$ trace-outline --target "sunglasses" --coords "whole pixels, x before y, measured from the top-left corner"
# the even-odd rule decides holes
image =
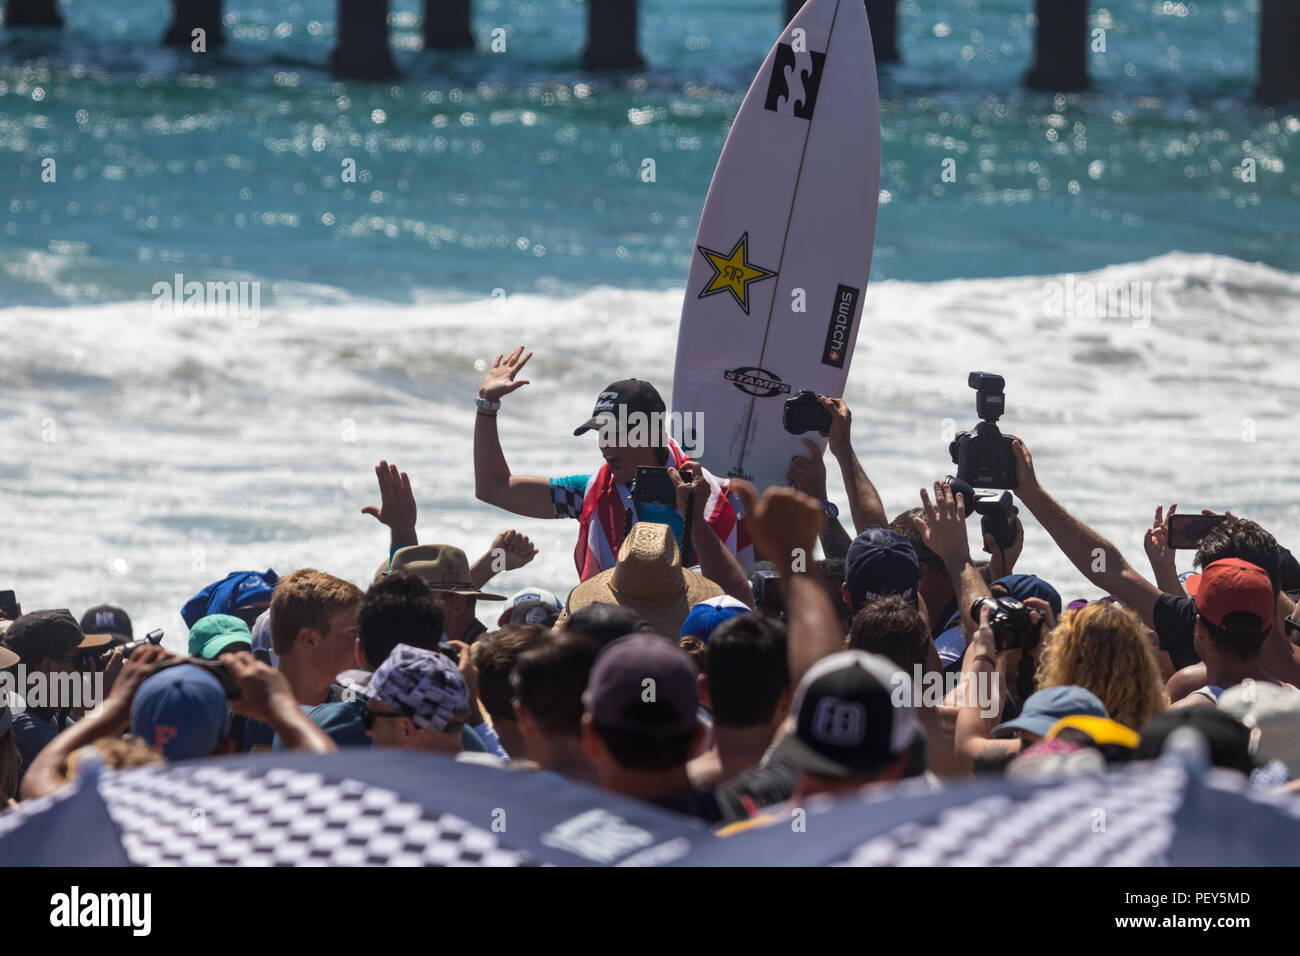
[[[368,732],[372,730],[377,719],[391,718],[406,718],[407,715],[400,713],[380,713],[367,709],[362,712],[361,717],[362,723],[364,730]]]

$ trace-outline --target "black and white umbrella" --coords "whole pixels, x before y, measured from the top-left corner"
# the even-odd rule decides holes
[[[810,800],[802,807],[781,807],[765,825],[744,828],[683,861],[695,865],[756,865],[941,866],[1293,866],[1300,857],[1300,798],[1270,794],[1237,772],[1205,768],[1197,756],[1168,752],[1160,761],[1127,766],[1104,773],[1058,777],[1045,780],[1006,779],[971,782],[937,790],[916,782],[870,786],[851,798]]]
[[[406,751],[356,749],[328,755],[285,754],[216,758],[118,771],[90,771],[71,786],[0,815],[0,862],[7,866],[252,865],[661,865],[689,855],[699,843],[716,839],[704,824],[546,773],[511,771]]]

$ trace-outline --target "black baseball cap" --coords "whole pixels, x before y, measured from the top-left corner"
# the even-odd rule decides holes
[[[690,733],[698,726],[699,701],[696,670],[689,656],[673,641],[655,634],[635,633],[614,640],[599,653],[592,668],[583,698],[584,707],[598,726],[612,730],[655,736]]]
[[[109,634],[114,643],[127,643],[133,639],[133,629],[131,620],[125,610],[119,607],[107,604],[101,604],[88,609],[81,618],[80,627],[85,634]]]
[[[850,777],[876,773],[897,759],[905,751],[923,738],[913,704],[912,680],[888,658],[856,649],[830,654],[813,665],[801,680],[791,704],[797,727],[780,742],[775,753],[800,770],[828,777]]]
[[[85,635],[68,609],[48,609],[23,614],[10,626],[4,636],[4,644],[28,664],[36,664],[45,658],[67,658],[76,650],[83,650],[106,646],[112,641],[108,634]]]
[[[625,416],[637,412],[647,415],[665,412],[666,406],[658,391],[648,382],[635,379],[616,381],[605,388],[599,395],[591,417],[573,432],[576,437],[590,430],[599,429],[607,416],[616,415],[619,405],[626,406]]]

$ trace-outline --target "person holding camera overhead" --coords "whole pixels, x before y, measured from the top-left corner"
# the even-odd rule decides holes
[[[475,494],[478,499],[519,515],[538,518],[576,518],[580,524],[574,558],[581,581],[614,567],[622,539],[637,521],[667,524],[672,529],[686,565],[691,563],[691,534],[700,530],[694,520],[683,520],[683,514],[702,513],[706,524],[743,568],[755,561],[742,505],[729,486],[693,462],[666,432],[666,406],[653,384],[632,378],[610,384],[598,397],[592,416],[574,431],[575,436],[598,430],[602,464],[595,472],[552,478],[512,475],[501,448],[495,420],[504,397],[530,383],[516,378],[533,354],[520,346],[506,356],[498,355],[480,385],[474,437]],[[697,503],[678,511],[678,490],[683,484],[706,499],[702,509]],[[686,466],[691,477],[682,481]]]

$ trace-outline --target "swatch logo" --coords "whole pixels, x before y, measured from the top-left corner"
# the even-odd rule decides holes
[[[821,361],[824,364],[838,368],[843,368],[846,355],[852,341],[852,327],[860,290],[841,284],[837,288]]]

